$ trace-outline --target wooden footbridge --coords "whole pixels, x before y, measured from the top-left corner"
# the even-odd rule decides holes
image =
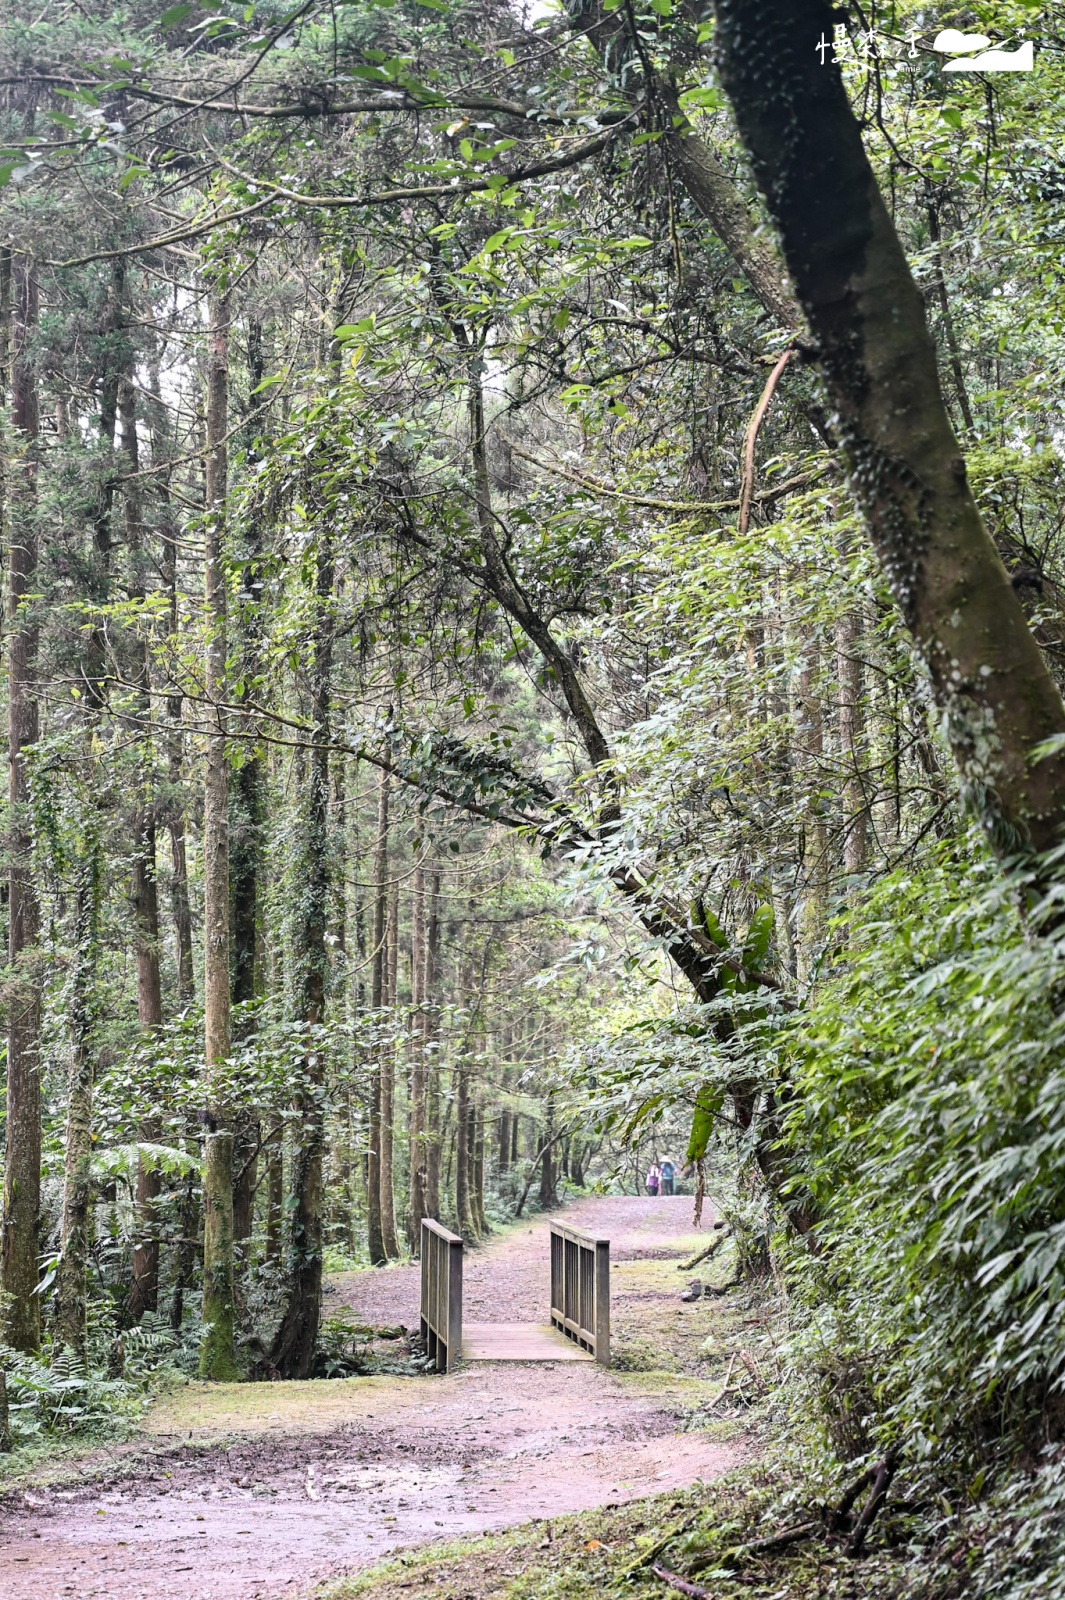
[[[435,1359],[437,1370],[448,1371],[460,1358],[469,1361],[594,1361],[606,1366],[610,1360],[610,1285],[609,1242],[556,1222],[550,1225],[550,1272],[549,1319],[544,1325],[496,1323],[462,1324],[463,1240],[433,1220],[425,1219],[421,1231],[421,1331],[426,1353]]]

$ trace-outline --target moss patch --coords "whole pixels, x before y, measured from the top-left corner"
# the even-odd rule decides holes
[[[146,1415],[142,1428],[150,1435],[214,1440],[235,1434],[326,1433],[369,1416],[415,1408],[426,1403],[424,1380],[381,1376],[288,1383],[214,1383],[194,1381],[159,1398]]]
[[[534,1522],[507,1533],[403,1556],[318,1591],[318,1600],[544,1600],[665,1600],[671,1592],[650,1568],[657,1563],[701,1585],[718,1600],[854,1600],[896,1595],[902,1575],[905,1529],[897,1518],[888,1517],[873,1530],[866,1556],[858,1563],[845,1556],[843,1536],[829,1535],[819,1523],[815,1536],[779,1551],[746,1548],[799,1520],[801,1514],[786,1478],[753,1466],[707,1486],[546,1522]]]

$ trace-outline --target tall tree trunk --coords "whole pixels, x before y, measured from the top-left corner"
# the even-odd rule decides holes
[[[454,1069],[455,1123],[455,1212],[458,1232],[466,1239],[472,1241],[477,1238],[477,1230],[471,1206],[470,1193],[471,1172],[469,1070],[464,1061]]]
[[[399,1256],[398,1234],[396,1224],[394,1166],[396,1120],[395,1109],[396,1075],[396,1045],[391,1039],[382,1049],[380,1066],[381,1086],[380,1172],[382,1242],[386,1258],[392,1260]],[[394,1023],[396,1000],[398,961],[398,881],[389,886],[385,947],[386,957],[386,1004],[390,1009],[390,1023]]]
[[[781,240],[787,265],[809,326],[852,470],[852,484],[892,591],[928,671],[962,778],[964,794],[1000,855],[1010,859],[1025,849],[1046,850],[1060,843],[1065,814],[1065,744],[1047,759],[1032,761],[1033,748],[1065,730],[1065,707],[1025,621],[1023,609],[977,509],[945,404],[924,307],[862,144],[861,133],[835,62],[818,63],[817,40],[832,38],[837,14],[827,0],[716,0],[716,45],[723,83]]]
[[[185,1295],[193,1279],[199,1246],[200,1205],[195,1178],[190,1174],[185,1181],[181,1197],[179,1224],[180,1232],[176,1250],[176,1263],[170,1310],[170,1326],[174,1332],[180,1332],[183,1323]]]
[[[283,1184],[283,1124],[279,1121],[267,1138],[265,1149],[265,1185],[266,1189],[264,1257],[268,1260],[276,1258],[280,1252],[284,1189]]]
[[[102,708],[106,642],[100,613],[109,596],[112,519],[116,482],[115,446],[120,378],[127,361],[122,330],[124,303],[124,265],[119,261],[113,268],[103,342],[104,350],[99,393],[101,464],[94,505],[89,602],[98,609],[90,631],[83,666],[84,743],[78,799],[81,813],[75,850],[75,898],[74,943],[67,1012],[70,1043],[60,1253],[55,1282],[55,1327],[52,1352],[69,1349],[84,1357],[86,1336],[86,1276],[92,1229],[91,1180],[92,1128],[100,863],[98,803],[93,741]]]
[[[149,655],[143,620],[138,619],[134,673],[138,688],[139,794],[133,821],[133,859],[131,895],[136,956],[138,1020],[142,1033],[150,1038],[163,1024],[163,1011],[160,972],[156,845],[156,802],[153,766]],[[128,1314],[132,1322],[139,1322],[145,1311],[158,1310],[159,1243],[156,1204],[161,1189],[158,1166],[142,1157],[138,1161],[135,1195],[135,1240]],[[127,549],[130,566],[129,590],[131,600],[144,603],[145,587],[136,396],[132,376],[127,372],[122,379],[119,400],[124,461],[123,494]],[[157,1142],[160,1129],[151,1118],[140,1125],[141,1140]]]
[[[95,979],[98,956],[98,918],[100,863],[95,807],[91,799],[85,802],[85,815],[77,848],[73,957],[68,989],[67,1008],[70,1039],[70,1064],[68,1072],[64,1180],[59,1262],[55,1280],[55,1317],[53,1355],[66,1348],[85,1358],[87,1306],[87,1261],[91,1245],[92,1209],[91,1174],[95,1031]],[[92,782],[91,762],[87,761],[87,788]]]
[[[168,762],[167,776],[169,795],[166,816],[171,848],[171,911],[174,924],[179,1007],[183,1010],[192,1004],[194,997],[193,939],[186,856],[185,811],[181,793],[184,776],[184,753],[182,733],[183,695],[173,690],[166,697],[168,728],[166,743]],[[161,504],[161,551],[160,574],[167,601],[167,632],[176,644],[179,631],[178,589],[177,578],[178,545],[167,479],[159,477],[158,488]],[[169,446],[169,429],[159,392],[159,376],[157,366],[153,364],[151,374],[153,431],[153,457],[161,465]]]
[[[869,803],[863,779],[863,678],[860,652],[861,634],[861,612],[853,606],[838,620],[836,628],[837,675],[839,687],[839,720],[840,756],[844,771],[843,791],[845,832],[843,854],[844,871],[851,876],[865,871],[868,851]]]
[[[371,971],[371,1007],[377,1029],[381,1029],[386,985],[387,889],[388,859],[389,797],[390,782],[388,771],[382,769],[379,783],[377,825],[373,874],[374,890]],[[369,1100],[367,1168],[367,1219],[369,1256],[372,1265],[382,1265],[387,1261],[382,1222],[381,1177],[382,1081],[379,1047],[375,1044],[372,1051],[372,1061],[368,1084]]]
[[[422,845],[420,839],[415,846],[418,863],[413,873],[411,901],[411,1005],[412,1009],[409,1138],[409,1168],[408,1241],[411,1252],[417,1254],[420,1248],[421,1225],[426,1213],[426,1070],[427,1018],[424,1002],[426,951],[426,916],[425,873],[421,858]]]
[[[472,1157],[471,1180],[471,1210],[478,1233],[483,1237],[488,1233],[488,1227],[484,1204],[485,1164],[485,1109],[479,1099],[471,1108],[471,1145]]]
[[[40,978],[37,968],[39,913],[32,859],[32,834],[26,753],[39,737],[36,680],[39,630],[28,601],[36,586],[38,535],[36,518],[39,409],[34,365],[28,347],[38,320],[37,269],[28,258],[17,256],[12,274],[12,255],[6,247],[0,254],[0,355],[5,406],[10,381],[13,447],[22,457],[8,466],[14,451],[3,450],[7,563],[9,828],[8,841],[9,948],[5,1149],[2,1245],[0,1259],[4,1340],[16,1349],[31,1353],[40,1345],[40,1302],[37,1294],[41,1151],[41,1097],[39,1073]],[[11,278],[15,283],[14,337],[9,342]]]
[[[806,798],[804,831],[803,882],[796,941],[800,977],[807,982],[811,978],[826,923],[829,881],[828,840],[823,792],[824,728],[819,679],[820,653],[815,639],[805,645],[798,683],[796,706],[797,722],[795,745]]]
[[[229,872],[231,908],[231,999],[238,1012],[239,1038],[250,1038],[256,1023],[251,1008],[260,994],[259,945],[265,811],[265,772],[262,756],[253,741],[258,733],[258,723],[250,708],[243,712],[244,756],[231,786]],[[262,542],[259,519],[252,519],[242,572],[238,624],[242,701],[247,703],[261,671]],[[234,1121],[234,1241],[239,1260],[243,1260],[252,1231],[260,1130],[259,1119],[251,1108],[243,1108]],[[253,351],[261,345],[253,323],[250,337]]]
[[[441,1184],[441,1113],[440,1072],[437,1049],[433,1048],[438,1034],[441,924],[440,911],[441,889],[441,872],[439,866],[433,866],[427,876],[427,911],[424,978],[422,991],[425,1014],[424,1036],[427,1054],[426,1081],[426,1156],[425,1200],[427,1215],[439,1220]]]
[[[546,1102],[546,1115],[541,1144],[543,1150],[540,1173],[540,1209],[547,1210],[557,1206],[555,1144],[551,1141],[555,1139],[553,1098],[549,1095]]]
[[[512,1115],[508,1101],[505,1097],[499,1112],[496,1137],[496,1160],[497,1172],[501,1177],[509,1171],[511,1159]],[[511,1073],[509,1066],[504,1066],[500,1079],[500,1091],[504,1097],[509,1096]],[[503,1037],[502,1047],[505,1059],[510,1062],[512,1050],[512,1029],[508,1027]]]
[[[297,1140],[292,1162],[292,1183],[288,1209],[291,1229],[288,1244],[288,1301],[272,1350],[272,1362],[283,1378],[309,1378],[313,1372],[321,1314],[324,1194],[323,1190],[325,1053],[316,1032],[324,1023],[328,977],[327,932],[331,900],[329,860],[329,750],[332,689],[333,624],[331,609],[335,568],[328,535],[320,534],[316,580],[317,607],[311,692],[314,740],[309,762],[309,792],[302,869],[301,917],[297,952],[301,1016],[308,1030],[298,1107]]]
[[[224,707],[227,691],[227,607],[225,561],[225,501],[227,486],[227,456],[229,304],[225,296],[213,291],[210,296],[207,381],[205,614],[207,631],[205,669],[208,723],[203,829],[205,1046],[207,1117],[204,1174],[204,1244],[203,1335],[199,1368],[201,1376],[227,1382],[239,1376],[234,1345],[233,1146],[224,1076],[230,1049],[230,1018],[227,719]]]

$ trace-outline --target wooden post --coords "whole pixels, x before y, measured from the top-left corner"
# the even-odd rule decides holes
[[[463,1245],[461,1239],[452,1239],[448,1241],[447,1268],[448,1287],[447,1304],[447,1370],[453,1367],[461,1357],[462,1333],[462,1287]]]
[[[460,1360],[462,1341],[462,1299],[463,1241],[430,1218],[424,1218],[421,1231],[421,1294],[420,1323],[426,1354],[433,1359],[438,1371],[448,1371]]]
[[[608,1240],[597,1240],[595,1246],[595,1360],[603,1366],[610,1366],[610,1249]]]

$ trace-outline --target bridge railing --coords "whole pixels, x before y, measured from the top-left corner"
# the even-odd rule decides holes
[[[463,1244],[460,1237],[450,1232],[433,1219],[423,1219],[421,1227],[421,1301],[420,1318],[422,1338],[426,1354],[434,1359],[438,1371],[447,1371],[457,1363],[461,1355],[462,1321]]]
[[[550,1230],[551,1264],[551,1323],[604,1366],[610,1365],[610,1279],[609,1240],[601,1239],[553,1221]]]

